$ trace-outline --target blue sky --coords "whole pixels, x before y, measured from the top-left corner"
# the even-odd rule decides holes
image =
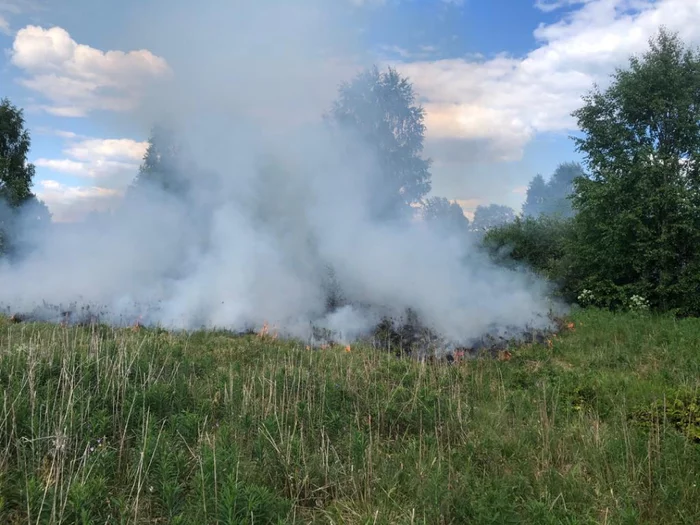
[[[604,83],[616,66],[624,65],[630,54],[645,51],[647,39],[664,23],[691,43],[700,43],[700,3],[687,0],[449,0],[304,0],[297,5],[310,8],[297,18],[289,4],[282,10],[280,0],[234,3],[214,0],[203,7],[180,0],[70,1],[0,0],[0,45],[6,51],[0,59],[0,93],[22,107],[33,136],[32,160],[37,164],[36,192],[47,202],[58,220],[74,220],[92,209],[112,206],[137,170],[153,110],[161,101],[151,86],[172,77],[206,98],[219,98],[226,83],[238,84],[245,77],[244,86],[231,89],[244,97],[240,105],[260,105],[270,112],[279,104],[278,115],[293,106],[312,113],[332,99],[335,84],[369,62],[392,65],[411,78],[427,113],[426,154],[433,158],[434,194],[458,200],[469,214],[479,203],[498,202],[520,208],[527,182],[536,174],[550,175],[558,163],[579,159],[568,136],[575,130],[569,114],[594,82]],[[257,93],[264,68],[279,68],[282,73],[294,76],[298,85],[282,94]],[[299,71],[309,62],[300,58],[317,49],[330,49],[338,58],[333,68]],[[220,87],[200,86],[193,79],[208,77]],[[331,13],[315,27],[319,5]],[[305,93],[304,81],[316,87],[313,96]],[[233,63],[230,71],[216,64]],[[269,13],[257,6],[271,6]]]

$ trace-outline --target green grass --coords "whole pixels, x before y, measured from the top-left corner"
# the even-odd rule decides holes
[[[0,322],[0,523],[181,523],[340,523],[397,524],[700,523],[700,411],[700,321],[583,311],[574,316],[575,330],[554,339],[552,345],[514,349],[510,361],[480,359],[453,365],[423,364],[362,348],[309,351],[303,345],[253,336],[237,337],[215,332],[176,335],[156,330],[118,330]]]

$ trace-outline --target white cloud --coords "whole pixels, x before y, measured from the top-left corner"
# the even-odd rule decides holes
[[[549,12],[566,7],[582,4],[584,4],[592,0],[535,0],[535,7],[540,10],[544,12]]]
[[[454,139],[484,141],[489,144],[485,149],[491,160],[514,160],[520,158],[526,144],[539,132],[563,132],[575,128],[575,123],[569,114],[581,104],[581,96],[597,82],[604,85],[616,66],[625,65],[629,56],[646,51],[649,38],[663,25],[679,33],[684,40],[693,44],[700,42],[700,2],[685,0],[588,0],[582,3],[573,1],[538,2],[544,10],[558,6],[582,4],[557,23],[540,26],[534,33],[541,45],[523,57],[499,56],[486,60],[456,58],[433,61],[400,62],[395,64],[401,72],[408,75],[423,98],[426,111],[427,134],[430,140]]]
[[[118,190],[92,186],[86,186],[76,187],[68,186],[54,180],[43,180],[38,182],[37,196],[46,203],[53,215],[53,220],[59,222],[67,222],[77,220],[92,211],[105,211],[111,209],[123,193]]]
[[[85,176],[85,165],[83,163],[68,159],[51,159],[39,158],[34,163],[35,165],[49,169],[56,172],[82,176]]]
[[[19,81],[27,88],[42,95],[48,101],[38,107],[56,115],[76,117],[83,116],[94,110],[126,111],[132,109],[138,104],[139,97],[148,83],[169,76],[170,69],[166,61],[147,50],[126,51],[103,51],[75,42],[65,30],[59,27],[47,29],[36,26],[28,26],[17,32],[11,53],[11,62],[27,74]]]
[[[60,137],[66,139],[75,139],[81,136],[79,136],[79,135],[74,132],[62,130],[55,130],[54,133],[55,134]]]
[[[457,199],[453,200],[462,208],[464,214],[469,220],[473,220],[475,211],[477,207],[484,203],[479,199]]]
[[[62,137],[67,141],[63,151],[65,158],[39,158],[34,161],[34,165],[54,173],[92,180],[94,185],[88,186],[69,186],[58,182],[50,178],[39,181],[38,197],[46,202],[57,221],[67,221],[79,219],[92,210],[103,211],[112,207],[135,176],[147,147],[147,143],[128,139],[100,139],[83,137],[72,132],[59,130],[46,130],[46,132]]]
[[[101,179],[102,184],[106,184],[112,187],[123,188],[132,180],[136,173],[147,148],[147,142],[140,142],[130,139],[107,139],[83,138],[79,140],[70,140],[63,151],[67,158],[57,159],[40,158],[34,161],[35,165],[60,173],[81,177]],[[67,138],[72,139],[77,136],[68,132],[55,132]]]
[[[12,33],[9,20],[12,16],[31,11],[35,11],[41,9],[44,0],[0,0],[0,34],[4,34],[11,35]]]
[[[84,161],[94,161],[104,159],[117,159],[139,162],[143,159],[147,146],[147,142],[140,142],[130,139],[86,139],[72,144],[64,151],[71,157]]]
[[[10,26],[8,20],[0,14],[0,33],[9,34],[7,35],[11,34]]]
[[[37,126],[33,128],[33,134],[50,135],[59,137],[67,140],[71,139],[88,138],[71,131],[64,130],[43,126]]]

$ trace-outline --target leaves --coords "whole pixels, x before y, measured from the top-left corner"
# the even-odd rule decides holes
[[[430,160],[421,157],[425,129],[423,108],[415,103],[415,96],[411,83],[392,68],[380,72],[376,66],[362,72],[350,82],[340,85],[339,95],[330,112],[329,120],[354,135],[373,152],[377,168],[376,194],[372,207],[375,215],[391,215],[409,210],[408,205],[419,202],[430,190]]]
[[[528,187],[526,201],[523,206],[523,215],[536,217],[541,214],[556,215],[566,218],[573,216],[574,212],[571,204],[570,197],[574,190],[574,182],[577,178],[586,176],[580,164],[572,162],[559,164],[549,181],[546,182],[540,174],[533,178]]]
[[[31,144],[29,133],[24,127],[23,111],[11,104],[7,98],[0,100],[0,196],[12,207],[17,207],[31,197],[31,183],[35,170],[34,165],[27,162],[27,157]]]
[[[587,276],[580,286],[590,289],[599,297],[609,297],[611,306],[619,302],[618,297],[636,294],[649,298],[653,307],[664,309],[676,308],[685,313],[700,313],[689,298],[700,290],[700,276],[696,271],[700,261],[700,189],[698,173],[700,156],[700,52],[685,48],[678,36],[662,29],[643,56],[631,58],[628,69],[618,69],[613,76],[611,86],[604,91],[596,88],[584,98],[584,105],[573,114],[585,136],[574,139],[578,149],[584,156],[591,176],[575,178],[573,204],[578,213],[575,219],[574,238],[571,247],[578,274]]]
[[[50,221],[50,214],[45,204],[37,199],[31,191],[32,181],[36,169],[27,159],[31,143],[29,133],[24,127],[23,111],[12,104],[6,97],[0,101],[0,255],[15,251],[21,246],[21,237],[39,224],[43,225]]]
[[[457,202],[451,202],[447,199],[443,197],[432,197],[424,201],[422,208],[423,219],[430,225],[436,227],[437,230],[447,233],[452,233],[466,235],[470,224],[461,207]]]
[[[481,205],[476,208],[472,225],[472,230],[481,231],[485,231],[514,221],[516,217],[513,209],[504,205],[492,204],[487,206]]]

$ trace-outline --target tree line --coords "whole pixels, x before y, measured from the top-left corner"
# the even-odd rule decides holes
[[[526,265],[555,282],[561,295],[568,300],[610,308],[629,307],[632,296],[655,309],[688,315],[700,313],[700,125],[700,52],[686,45],[677,35],[661,28],[643,55],[630,57],[627,67],[616,69],[606,90],[595,86],[582,98],[582,106],[573,113],[581,134],[573,139],[584,163],[561,163],[547,181],[540,174],[531,179],[521,213],[499,204],[477,207],[471,222],[457,202],[431,195],[431,160],[423,156],[424,114],[409,80],[393,69],[369,68],[339,87],[337,98],[323,119],[330,129],[347,133],[373,155],[376,189],[367,205],[376,220],[405,220],[419,209],[427,226],[440,231],[477,238],[500,265]],[[38,223],[51,220],[46,208],[30,190],[35,168],[27,160],[31,141],[21,111],[5,99],[0,106],[0,250],[6,252],[21,239],[14,231],[13,221],[26,206],[33,206]],[[153,186],[178,198],[188,198],[198,169],[183,153],[183,139],[167,127],[153,127],[144,160],[127,194]]]

